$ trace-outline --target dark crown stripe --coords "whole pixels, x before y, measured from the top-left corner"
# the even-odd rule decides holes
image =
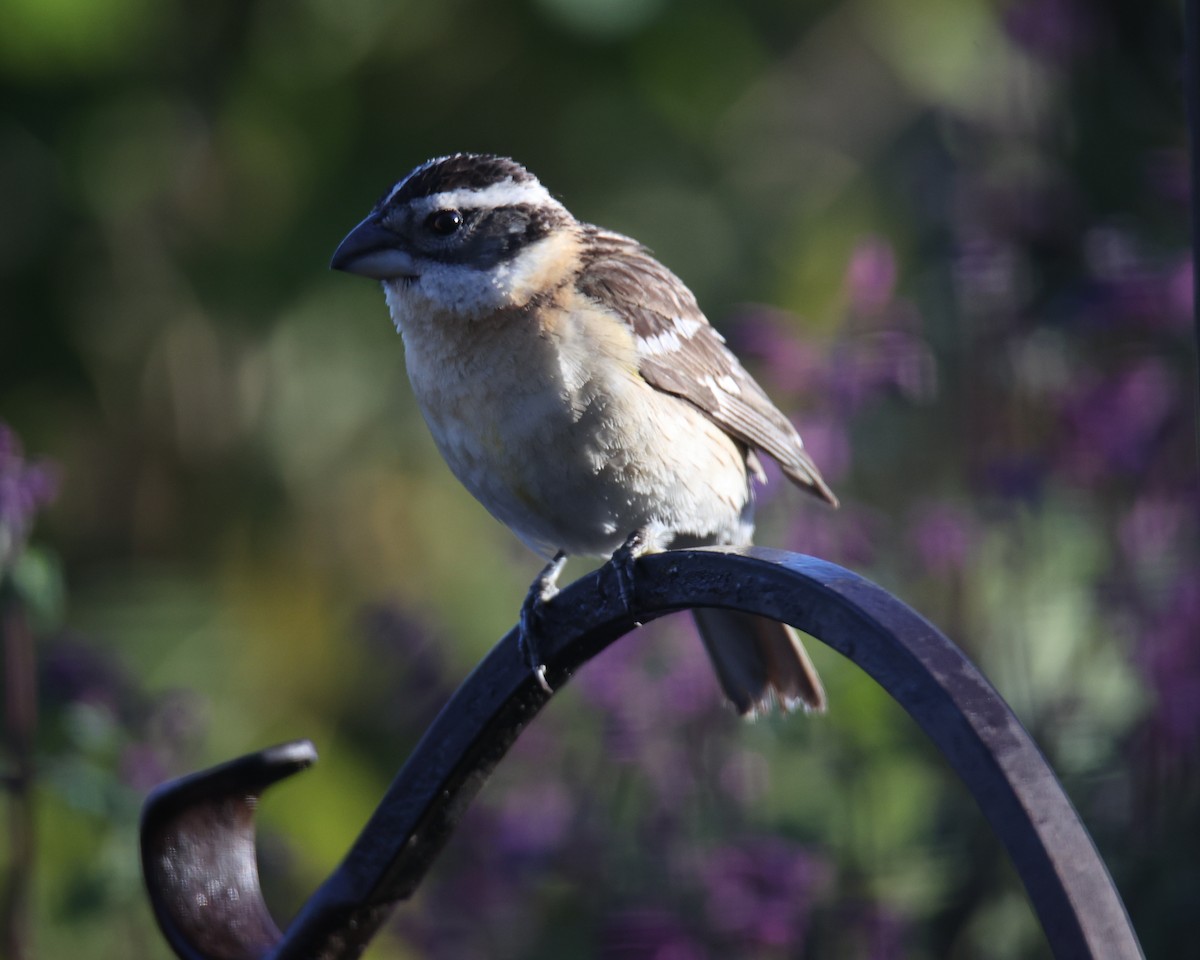
[[[455,189],[479,189],[509,180],[519,183],[535,181],[535,177],[522,166],[511,159],[493,155],[461,153],[431,160],[417,167],[387,195],[379,202],[394,205],[406,204],[416,199]]]

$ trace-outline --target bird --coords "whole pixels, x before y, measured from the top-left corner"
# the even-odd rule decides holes
[[[766,482],[759,455],[770,456],[789,480],[833,508],[839,505],[788,417],[777,408],[709,322],[689,288],[637,240],[577,219],[527,168],[507,157],[485,153],[458,153],[424,161],[392,186],[335,249],[330,268],[380,281],[391,319],[400,334],[412,392],[439,451],[458,480],[486,509],[547,563],[531,586],[521,617],[521,634],[531,666],[549,692],[535,646],[538,615],[557,592],[557,581],[568,556],[624,558],[627,565],[644,553],[706,545],[750,545],[754,530],[754,483]],[[733,610],[695,609],[693,615],[725,696],[739,713],[751,717],[774,707],[820,712],[827,708],[823,684],[797,633],[787,625]]]

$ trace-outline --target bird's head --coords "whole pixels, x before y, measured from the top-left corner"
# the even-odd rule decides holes
[[[579,227],[572,216],[527,169],[510,159],[492,155],[462,153],[427,161],[396,183],[367,216],[343,240],[331,259],[331,268],[382,281],[392,303],[419,297],[429,306],[464,314],[476,314],[508,306],[521,306],[553,279],[547,275],[569,266],[571,245]]]

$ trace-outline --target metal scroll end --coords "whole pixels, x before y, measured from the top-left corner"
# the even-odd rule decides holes
[[[177,955],[185,960],[257,960],[267,954],[282,937],[262,898],[256,855],[254,812],[261,794],[271,785],[312,765],[318,757],[312,742],[300,740],[272,747],[157,787],[146,799],[141,818],[141,851],[144,880],[159,927]]]

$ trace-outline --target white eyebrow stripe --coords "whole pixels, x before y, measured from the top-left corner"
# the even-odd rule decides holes
[[[509,179],[480,189],[467,188],[444,191],[415,201],[414,206],[427,209],[449,209],[492,208],[523,205],[543,206],[547,205],[560,206],[538,180],[519,182]]]

